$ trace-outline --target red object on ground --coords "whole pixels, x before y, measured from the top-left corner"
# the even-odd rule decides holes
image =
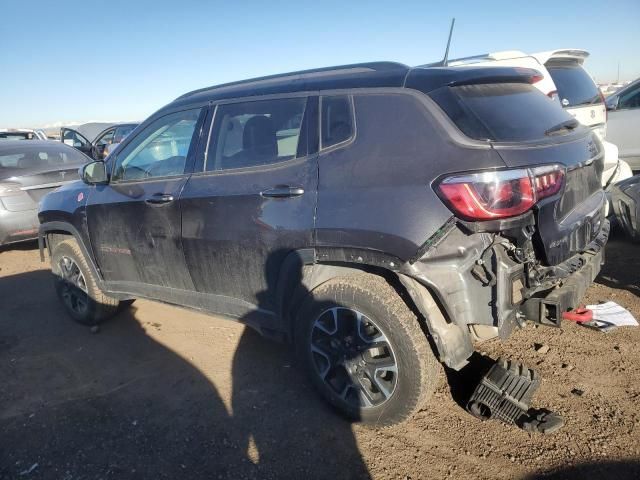
[[[591,321],[593,318],[593,311],[584,307],[580,307],[567,312],[563,312],[563,319],[571,321],[578,323],[583,323]]]

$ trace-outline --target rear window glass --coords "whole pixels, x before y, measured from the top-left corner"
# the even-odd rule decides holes
[[[498,84],[485,84],[450,87],[442,87],[430,93],[430,97],[437,103],[465,135],[473,139],[497,141],[523,141],[538,140],[546,137],[548,131],[560,124],[569,121],[573,118],[556,103],[529,84],[517,83],[500,83]]]
[[[601,102],[600,92],[594,81],[584,69],[579,65],[552,65],[546,64],[547,68],[556,86],[560,100],[563,106],[567,107],[594,104]]]
[[[30,148],[0,149],[0,168],[23,169],[38,169],[46,167],[55,167],[69,165],[80,165],[88,160],[86,156],[72,149],[62,149],[54,147],[50,148],[46,147],[34,148]]]
[[[322,133],[322,148],[327,148],[338,144],[350,139],[353,134],[353,116],[351,111],[350,98],[347,96],[324,96],[322,99],[322,125],[321,129]]]

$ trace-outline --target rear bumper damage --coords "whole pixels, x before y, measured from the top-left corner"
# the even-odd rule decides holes
[[[579,253],[556,265],[546,266],[540,261],[532,242],[535,221],[532,215],[527,216],[496,226],[500,233],[482,232],[469,232],[461,222],[452,221],[442,228],[438,238],[431,242],[418,259],[403,266],[400,278],[417,307],[423,314],[441,360],[448,366],[456,370],[463,368],[474,351],[474,343],[498,336],[505,340],[514,329],[529,321],[551,326],[559,326],[564,312],[579,306],[586,290],[598,274],[604,259],[604,249],[609,233],[609,222],[603,218],[597,232]]]
[[[38,231],[39,223],[37,215],[37,210],[32,210],[20,211],[14,212],[0,208],[0,245],[21,241],[34,239],[38,237]]]

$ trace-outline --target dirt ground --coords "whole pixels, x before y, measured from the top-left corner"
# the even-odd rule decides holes
[[[148,301],[138,301],[95,333],[69,320],[54,294],[48,264],[41,264],[34,243],[0,250],[0,479],[221,478],[374,478],[378,479],[459,478],[617,478],[640,478],[640,328],[622,328],[606,335],[567,323],[562,329],[528,327],[515,333],[506,343],[487,342],[478,350],[515,359],[537,370],[544,380],[533,403],[560,412],[567,420],[566,428],[551,436],[532,434],[495,422],[479,422],[455,403],[456,392],[443,380],[430,405],[405,424],[382,431],[347,423],[325,406],[296,367],[290,351],[235,323]],[[640,318],[640,248],[617,237],[607,246],[607,265],[588,294],[588,302],[615,300]],[[546,355],[536,352],[534,343],[550,346]],[[450,376],[454,386],[464,386],[464,376]]]

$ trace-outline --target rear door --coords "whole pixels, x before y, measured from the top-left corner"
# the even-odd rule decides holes
[[[200,173],[194,173],[185,187],[180,201],[182,213],[184,254],[197,292],[210,295],[208,308],[238,317],[257,308],[264,313],[276,311],[275,291],[282,261],[291,251],[312,246],[317,187],[317,126],[317,97],[295,96],[293,97],[225,103],[216,106],[205,160]]]
[[[166,294],[172,290],[192,290],[193,286],[185,265],[181,242],[181,218],[178,199],[192,166],[192,160],[198,142],[205,109],[195,108],[167,114],[153,121],[129,142],[110,163],[113,167],[109,185],[93,187],[87,203],[87,222],[93,250],[105,279],[114,290],[151,296],[161,295],[164,299],[172,300]]]

